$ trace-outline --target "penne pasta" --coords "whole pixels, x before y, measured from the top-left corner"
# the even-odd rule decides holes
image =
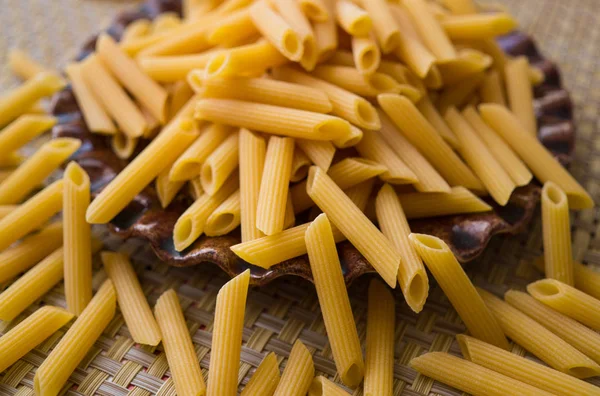
[[[132,22],[126,26],[121,36],[120,42],[123,43],[128,41],[139,38],[144,37],[152,33],[152,23],[147,19],[139,19]]]
[[[300,148],[296,147],[294,151],[294,154],[291,167],[290,178],[290,182],[297,182],[305,179],[308,174],[308,170],[312,164],[311,160],[308,157]]]
[[[0,132],[0,160],[5,159],[10,159],[10,155],[20,148],[46,131],[50,129],[57,123],[57,119],[53,116],[39,115],[33,115],[27,114],[21,116],[5,127]]]
[[[430,13],[424,0],[405,0],[403,4],[413,23],[415,28],[419,35],[419,37],[440,62],[457,58],[456,52],[449,38],[439,22],[435,20],[435,17]]]
[[[364,75],[369,75],[375,73],[379,67],[381,55],[376,42],[371,35],[364,37],[352,37],[352,48],[353,62],[360,73]]]
[[[338,39],[337,24],[335,16],[335,2],[331,0],[300,0],[301,7],[303,7],[303,3],[318,1],[322,2],[327,8],[330,16],[324,21],[313,21],[313,29],[315,36],[317,59],[320,62],[327,60],[338,47]],[[312,18],[310,14],[305,11],[308,17]]]
[[[5,156],[6,157],[0,156],[0,169],[5,168],[9,168],[18,166],[24,161],[24,157],[18,153],[12,152]]]
[[[17,208],[17,205],[0,205],[0,219],[5,217],[11,212]]]
[[[400,89],[399,84],[392,78],[385,74],[376,72],[369,75],[363,75],[354,67],[327,65],[320,65],[313,72],[315,76],[335,85],[358,95],[372,97],[384,93],[399,93]]]
[[[36,311],[3,335],[0,339],[0,372],[4,371],[11,366],[58,330],[72,319],[73,315],[65,310],[52,306],[43,306]]]
[[[264,0],[262,0],[253,4],[250,9],[250,15],[255,25],[262,35],[287,58],[294,61],[300,61],[304,52],[303,41],[282,16],[269,7],[268,3]]]
[[[218,236],[227,234],[237,228],[241,223],[241,219],[240,190],[237,190],[217,207],[214,211],[208,218],[206,221],[205,232],[207,236]]]
[[[256,227],[266,235],[271,235],[280,232],[284,229],[284,224],[289,185],[294,149],[294,140],[289,138],[281,138],[274,136],[269,139],[266,153],[265,162],[261,183],[257,206],[256,223]]]
[[[210,48],[211,46],[206,36],[214,22],[207,18],[206,23],[199,23],[199,20],[194,23],[182,24],[175,28],[159,33],[151,35],[148,41],[141,40],[141,43],[131,42],[125,43],[123,50],[131,56],[137,55],[138,59],[147,56],[170,55],[177,55],[195,53],[201,52]]]
[[[335,2],[336,6],[335,11],[336,18],[339,25],[344,31],[353,36],[357,36],[362,37],[368,35],[373,26],[371,18],[367,12],[352,2],[347,0],[339,0]]]
[[[44,67],[33,59],[25,52],[17,48],[13,48],[8,51],[8,65],[12,73],[15,74],[24,80],[28,80],[41,73],[47,71]]]
[[[510,339],[524,348],[555,369],[578,378],[586,378],[600,374],[600,367],[596,363],[562,339],[528,316],[485,290],[478,289],[486,304],[493,313],[505,333]],[[552,344],[552,348],[547,347]]]
[[[162,208],[167,208],[175,198],[178,192],[184,187],[185,181],[171,181],[169,177],[172,170],[172,165],[159,173],[155,181],[155,189],[160,203]]]
[[[443,117],[435,107],[428,96],[424,96],[420,102],[416,105],[419,110],[426,119],[433,127],[443,139],[446,143],[456,150],[461,146],[458,139],[454,133],[446,123]]]
[[[271,3],[274,4],[280,14],[283,18],[297,34],[302,43],[302,55],[299,62],[302,67],[307,70],[313,70],[316,65],[318,58],[315,36],[308,18],[304,14],[298,2],[294,0],[271,0]]]
[[[488,308],[450,249],[445,242],[436,237],[428,235],[411,233],[408,237],[413,246],[425,263],[459,315],[470,333],[477,338],[503,349],[508,350],[509,344],[499,323],[494,316],[492,311]]]
[[[528,359],[498,348],[469,336],[459,334],[457,340],[462,352],[466,359],[478,365],[527,384],[556,395],[568,396],[577,394],[600,395],[600,390],[595,386],[540,364],[535,363]]]
[[[129,159],[134,153],[138,143],[139,138],[132,138],[124,134],[117,132],[116,134],[111,136],[111,148],[117,157],[123,160]]]
[[[116,253],[105,251],[100,254],[104,268],[112,281],[116,290],[118,304],[132,338],[137,343],[155,346],[159,344],[161,340],[161,332],[151,310],[135,272],[127,255],[122,253]]]
[[[409,219],[425,218],[449,215],[454,214],[475,213],[491,211],[492,207],[468,190],[463,187],[453,187],[449,193],[405,193],[398,195],[406,216]]]
[[[192,89],[186,81],[181,80],[173,84],[170,92],[170,96],[168,114],[168,121],[172,120],[184,107],[192,98],[194,93]]]
[[[535,111],[533,105],[533,90],[529,80],[528,72],[529,68],[529,63],[525,57],[519,57],[515,59],[508,61],[504,69],[504,74],[509,105],[511,110],[527,131],[536,138],[538,132]]]
[[[480,72],[473,75],[466,79],[446,87],[440,94],[437,103],[437,107],[441,114],[445,114],[449,107],[453,106],[460,108],[468,104],[473,94],[477,91],[483,80],[484,76],[483,72]]]
[[[469,14],[473,14],[478,12],[477,6],[475,4],[473,0],[443,0],[442,3],[452,14],[462,15]]]
[[[206,159],[203,164],[200,173],[200,178],[204,192],[209,195],[213,195],[217,192],[230,176],[239,166],[239,135],[237,130],[228,136]]]
[[[17,204],[21,202],[68,158],[81,146],[81,140],[70,138],[57,138],[47,142],[43,145],[11,174],[7,179],[0,183],[0,205]]]
[[[139,67],[151,78],[156,81],[165,83],[174,82],[186,79],[189,73],[195,69],[204,69],[208,64],[212,57],[221,51],[221,49],[211,49],[199,54],[164,56],[151,56],[143,57],[138,60]]]
[[[307,155],[311,162],[326,171],[328,170],[333,160],[336,150],[335,146],[331,143],[327,141],[318,141],[302,139],[296,139],[295,142],[298,147]]]
[[[474,49],[468,48],[463,48],[458,51],[458,56],[456,59],[444,62],[439,62],[438,67],[440,71],[444,85],[449,86],[453,85],[472,77],[478,73],[483,72],[491,66],[494,60],[488,55]]]
[[[573,262],[574,278],[575,287],[583,292],[592,296],[597,299],[600,299],[600,273],[586,265],[579,262]],[[544,272],[545,268],[544,257],[542,256],[533,262],[540,271]]]
[[[199,178],[196,178],[189,181],[188,184],[189,189],[191,197],[195,200],[196,200],[201,196],[204,194]]]
[[[479,89],[479,94],[481,98],[483,103],[493,103],[505,106],[507,105],[507,101],[505,96],[502,78],[498,70],[491,70],[486,72]]]
[[[169,164],[173,162],[193,141],[199,135],[196,126],[192,119],[185,117],[177,117],[163,128],[162,132],[101,191],[92,202],[88,208],[86,215],[87,221],[92,224],[102,224],[110,221]],[[160,157],[160,161],[155,160]]]
[[[594,202],[590,196],[577,181],[573,178],[534,136],[528,133],[519,121],[517,117],[504,107],[494,104],[484,104],[479,106],[480,113],[485,122],[501,136],[522,159],[536,177],[543,183],[551,181],[557,184],[567,195],[570,209],[581,209],[594,207]]]
[[[291,351],[285,368],[278,385],[273,396],[302,396],[306,395],[308,391],[314,376],[314,366],[311,354],[301,340],[297,338]]]
[[[262,361],[242,391],[240,396],[271,396],[275,391],[280,379],[279,366],[276,355],[271,351]]]
[[[212,28],[207,34],[207,39],[211,44],[231,47],[243,40],[256,36],[259,32],[251,17],[249,8],[245,7],[235,10],[228,15],[224,15]],[[246,1],[244,0],[247,3],[251,3]]]
[[[418,372],[429,377],[475,396],[503,396],[507,394],[538,396],[550,395],[552,394],[535,387],[511,378],[489,369],[478,365],[471,362],[443,352],[430,352],[410,360],[410,365]]]
[[[332,17],[328,4],[329,0],[299,0],[299,4],[302,11],[308,18],[314,22],[326,22],[332,19]]]
[[[373,22],[373,30],[378,40],[379,45],[384,53],[389,53],[398,45],[399,37],[401,34],[396,21],[391,13],[389,3],[385,0],[370,0],[361,2]]]
[[[370,283],[368,291],[368,309],[366,337],[366,350],[365,371],[364,392],[365,396],[386,395],[393,394],[394,354],[395,305],[393,296],[380,281],[373,279]]]
[[[308,391],[308,396],[323,396],[321,395],[330,396],[346,396],[350,394],[336,385],[330,380],[323,376],[316,376],[313,380]]]
[[[449,38],[453,40],[492,38],[510,33],[517,27],[517,23],[510,14],[502,12],[484,13],[464,15],[448,16],[441,21],[441,25]]]
[[[250,270],[246,270],[228,282],[220,289],[216,299],[215,316],[212,330],[211,359],[210,369],[208,374],[207,395],[229,395],[233,396],[237,395],[239,366],[242,341],[242,334],[244,327],[244,318],[250,275]]]
[[[210,59],[205,68],[206,78],[258,75],[263,74],[265,70],[288,63],[288,59],[280,53],[276,47],[266,40],[259,40],[258,42],[229,49],[216,52]]]
[[[163,337],[162,341],[170,370],[177,394],[184,395],[201,395],[205,394],[206,388],[199,363],[178,297],[174,290],[170,289],[161,295],[157,301],[154,309],[156,320],[160,328]]]
[[[116,305],[116,296],[114,287],[111,281],[107,280],[102,285],[92,300],[37,370],[34,377],[34,385],[35,393],[41,395],[58,395],[66,382],[112,319],[115,313]]]
[[[322,314],[337,370],[344,384],[351,387],[356,387],[362,382],[364,374],[364,364],[359,341],[345,284],[331,227],[326,214],[320,214],[306,230],[305,239],[310,264]]]
[[[239,136],[239,153],[240,195],[241,238],[242,242],[250,241],[261,237],[265,235],[256,226],[256,211],[260,190],[266,153],[266,143],[265,139],[246,129],[240,129]]]
[[[369,202],[375,184],[375,180],[376,179],[372,178],[368,180],[347,189],[343,191],[351,201],[364,213],[366,212],[366,208]],[[339,230],[334,230],[334,236],[337,237]]]

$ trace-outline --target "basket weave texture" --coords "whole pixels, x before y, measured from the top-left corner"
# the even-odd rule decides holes
[[[573,97],[578,131],[575,158],[570,170],[600,203],[600,134],[596,134],[600,124],[600,3],[596,0],[502,0],[497,3],[507,7],[519,20],[522,29],[534,37],[545,55],[559,64],[565,83]],[[299,338],[313,351],[316,371],[338,382],[314,287],[306,281],[290,277],[280,279],[262,288],[250,290],[246,312],[239,377],[241,389],[266,354],[271,351],[277,354],[283,369],[294,341]],[[0,0],[0,90],[17,85],[6,64],[7,49],[16,46],[25,49],[45,65],[59,69],[70,59],[88,36],[102,28],[119,9],[133,6],[136,2],[100,0]],[[175,391],[162,346],[157,348],[137,345],[132,341],[121,314],[117,314],[111,323],[65,386],[65,394],[154,396],[174,395]],[[108,249],[130,253],[149,301],[152,305],[163,291],[175,287],[179,295],[205,378],[210,358],[211,334],[216,296],[219,289],[227,280],[225,275],[214,267],[172,268],[158,261],[142,242],[133,240],[124,243],[108,235],[106,229],[99,227],[93,230],[105,239]],[[418,316],[409,309],[397,290],[395,395],[462,395],[459,391],[420,375],[408,366],[410,359],[427,351],[446,351],[461,356],[454,336],[466,329],[440,289],[433,283],[425,309]],[[527,233],[518,236],[494,239],[482,257],[470,264],[467,270],[475,283],[498,294],[512,288],[524,289],[526,284],[541,276],[529,262],[541,254],[542,237],[539,215]],[[0,395],[33,395],[34,372],[67,329],[63,328],[14,365],[0,376]],[[598,208],[577,213],[573,218],[574,257],[600,269],[600,233],[598,229]],[[366,324],[366,290],[369,277],[362,277],[349,290],[359,336],[364,344]],[[11,323],[0,322],[1,335],[44,303],[65,307],[63,288],[60,284]],[[97,258],[95,264],[94,286],[98,288],[106,276]],[[520,346],[513,345],[512,352],[521,355],[528,355]],[[356,390],[352,395],[362,395],[362,390]],[[600,378],[594,381],[600,387]]]

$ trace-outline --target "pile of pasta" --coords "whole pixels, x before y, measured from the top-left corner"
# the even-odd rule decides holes
[[[58,395],[70,376],[114,316],[117,302],[134,342],[164,348],[178,395],[236,395],[245,307],[251,277],[249,269],[224,285],[217,296],[208,379],[206,385],[176,292],[168,289],[151,309],[127,254],[104,251],[100,253],[107,279],[93,294],[92,255],[102,250],[102,243],[91,236],[91,225],[108,223],[153,181],[163,208],[188,184],[195,201],[179,218],[172,233],[175,249],[185,252],[199,237],[224,235],[241,226],[241,242],[230,249],[248,263],[265,268],[307,253],[340,382],[352,389],[363,383],[365,395],[393,395],[395,304],[391,290],[398,284],[410,309],[421,312],[429,291],[427,267],[463,321],[469,334],[457,336],[465,359],[436,351],[413,359],[410,364],[418,371],[471,394],[600,394],[599,389],[579,379],[600,375],[600,274],[572,260],[569,210],[593,207],[592,198],[537,140],[532,88],[544,78],[524,57],[512,58],[503,53],[493,39],[514,29],[514,19],[504,12],[479,13],[471,1],[379,0],[208,0],[186,2],[184,19],[165,13],[154,21],[138,20],[127,27],[120,42],[103,33],[97,40],[95,52],[80,62],[67,65],[65,77],[44,68],[18,49],[10,53],[11,68],[27,81],[0,99],[0,166],[7,169],[0,174],[0,284],[8,285],[0,295],[0,318],[12,328],[0,338],[0,373],[73,319],[70,328],[34,374],[35,394]],[[544,256],[538,263],[548,278],[528,285],[528,293],[508,291],[502,300],[474,286],[446,244],[434,236],[411,233],[408,219],[492,210],[483,196],[505,206],[515,188],[530,183],[534,175],[542,184]],[[89,176],[76,161],[68,164],[61,178],[44,187],[44,182],[82,146],[77,138],[56,138],[45,143],[27,159],[17,151],[58,122],[40,109],[40,101],[65,87],[69,82],[90,132],[106,135],[119,158],[130,159],[140,139],[152,140],[91,202]],[[281,376],[278,356],[267,354],[241,395],[343,395],[346,390],[315,372],[310,349],[297,340]],[[348,239],[373,266],[386,284],[374,278],[369,287],[365,358],[353,316],[335,243]],[[19,322],[28,307],[63,280],[67,309],[44,306]],[[541,359],[549,368],[510,353],[507,337]],[[296,216],[308,211],[308,222],[297,225]]]

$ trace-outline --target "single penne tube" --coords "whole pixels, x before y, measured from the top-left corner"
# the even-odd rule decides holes
[[[578,378],[586,378],[598,375],[600,371],[599,365],[536,321],[512,306],[483,289],[478,289],[486,304],[493,313],[505,333],[511,340],[524,348],[555,369]],[[552,344],[552,348],[547,347]]]
[[[449,38],[453,40],[492,38],[506,34],[517,28],[517,23],[513,17],[507,13],[503,12],[495,13],[482,13],[476,14],[447,16],[441,21],[441,25]]]
[[[341,232],[361,253],[369,261],[390,287],[394,288],[396,284],[397,271],[401,261],[401,257],[391,243],[368,219],[362,212],[344,193],[324,171],[314,166],[310,168],[307,184],[307,192],[320,209],[327,214],[330,220]]]
[[[342,380],[347,386],[354,387],[358,386],[362,381],[364,374],[364,363],[350,303],[330,223],[326,214],[320,214],[306,230],[305,239],[310,264],[322,314],[337,370]]]
[[[545,279],[531,283],[527,286],[527,290],[534,298],[559,312],[580,322],[596,331],[600,329],[600,300],[597,299],[569,285],[554,279]]]
[[[329,0],[300,0],[299,4],[303,13],[313,22],[326,22],[332,19],[332,16],[329,7]]]
[[[451,190],[448,184],[422,155],[401,133],[385,113],[379,110],[379,116],[382,127],[378,133],[389,146],[397,155],[411,170],[419,181],[413,185],[419,192],[450,192]]]
[[[153,56],[143,57],[138,60],[139,67],[151,78],[156,81],[166,83],[179,81],[185,79],[190,72],[195,69],[204,69],[207,65],[210,59],[216,54],[223,50],[219,49],[214,50],[212,49],[198,54],[163,56]]]
[[[0,97],[0,127],[4,126],[23,114],[39,100],[45,97],[50,96],[64,87],[66,83],[62,77],[52,72],[43,72],[36,75],[22,84],[18,87],[6,93]]]
[[[241,223],[241,218],[240,191],[239,189],[219,205],[206,221],[205,229],[204,231],[207,236],[219,236],[227,234],[237,228]]]
[[[63,182],[62,179],[53,183],[32,197],[10,213],[0,220],[0,251],[5,249],[13,243],[37,228],[43,224],[62,209],[63,191]]]
[[[341,28],[350,35],[364,37],[372,30],[373,24],[368,12],[358,6],[352,2],[347,0],[336,1],[335,15],[338,23]]]
[[[469,100],[478,89],[482,82],[485,74],[481,72],[472,75],[468,78],[451,85],[445,87],[441,92],[437,101],[437,107],[442,115],[444,114],[450,106],[461,107],[469,103]]]
[[[211,121],[264,132],[292,137],[316,140],[332,140],[349,134],[350,126],[348,122],[337,117],[313,112],[251,102],[226,99],[200,99],[197,104],[195,116],[197,119]]]
[[[442,216],[454,214],[475,213],[491,211],[492,207],[464,187],[454,187],[447,193],[403,193],[398,195],[407,218],[412,219]]]
[[[42,72],[47,71],[42,65],[37,62],[32,58],[25,52],[17,48],[13,48],[8,51],[8,64],[10,69],[13,74],[15,74],[24,80],[27,80]]]
[[[364,37],[352,37],[352,52],[354,63],[359,72],[364,75],[367,75],[375,73],[379,67],[381,55],[378,45],[372,36],[368,36]]]
[[[34,115],[26,114],[21,116],[5,127],[0,132],[0,158],[8,158],[10,153],[14,152],[32,140],[51,128],[57,123],[57,119],[53,116],[41,115]]]
[[[401,254],[404,259],[402,264],[399,268],[398,275],[398,281],[406,301],[413,311],[417,313],[421,311],[428,295],[429,285],[427,274],[421,258],[409,240],[410,228],[396,192],[390,185],[385,184],[378,193],[375,201],[375,205],[378,223],[382,232],[392,243]]]
[[[533,89],[529,81],[529,74],[528,76],[529,64],[527,58],[522,56],[512,60],[508,61],[504,69],[504,76],[509,105],[511,110],[519,120],[523,126],[532,136],[536,137],[538,132],[535,111],[533,103]]]
[[[540,182],[554,181],[566,194],[569,200],[569,208],[574,209],[590,208],[594,206],[593,200],[585,190],[536,138],[525,129],[516,116],[503,106],[492,104],[483,104],[479,106],[480,113],[485,122],[502,137],[521,158]]]
[[[459,152],[466,162],[481,181],[494,200],[501,206],[505,206],[508,202],[512,193],[516,187],[516,183],[511,178],[467,121],[454,107],[450,107],[444,116],[445,120],[459,140],[460,146]]]
[[[264,40],[259,40],[258,42],[229,49],[216,52],[210,59],[205,68],[206,78],[244,76],[257,74],[259,75],[269,68],[280,66],[289,62],[287,58],[279,52],[277,48],[268,41]]]
[[[296,145],[308,156],[312,163],[327,171],[331,165],[337,148],[330,142],[326,141],[320,141],[301,139],[296,139]]]
[[[366,209],[370,199],[371,199],[371,194],[375,185],[376,178],[372,178],[368,180],[347,189],[343,191],[351,201],[364,213],[366,213]],[[339,230],[334,229],[334,237],[338,239]],[[374,219],[368,218],[372,221]],[[313,208],[317,210],[317,207]]]
[[[372,97],[384,93],[399,93],[400,89],[399,84],[391,77],[383,73],[376,72],[369,75],[362,75],[355,67],[328,65],[320,65],[313,72],[315,76],[358,95]]]
[[[403,4],[413,23],[421,39],[431,52],[435,55],[438,60],[442,61],[456,58],[457,54],[449,38],[441,25],[429,11],[424,0],[405,0]]]
[[[400,63],[386,60],[381,60],[378,70],[389,75],[395,79],[403,86],[405,85],[413,87],[419,92],[421,93],[421,98],[427,91],[424,84],[418,76],[406,66]]]
[[[387,94],[378,95],[378,102],[386,113],[403,133],[406,138],[423,154],[449,184],[480,190],[484,188],[480,181],[445,142],[423,115],[419,111],[413,103],[408,99],[399,95]]]
[[[577,394],[600,395],[600,390],[593,385],[528,359],[501,349],[470,336],[459,334],[457,340],[464,357],[475,364],[548,392],[555,395],[566,396]]]
[[[266,143],[265,139],[254,133],[246,129],[241,129],[239,133],[239,153],[240,195],[241,238],[242,242],[250,241],[265,236],[256,226],[256,213],[266,154]]]
[[[67,310],[77,316],[82,313],[92,297],[92,263],[91,240],[91,229],[85,218],[85,214],[90,201],[90,179],[86,172],[76,162],[72,162],[66,167],[63,177],[63,211],[64,233],[63,237],[64,255],[64,285]]]
[[[389,3],[385,0],[373,0],[369,1],[363,1],[361,2],[373,22],[373,29],[379,45],[384,53],[389,53],[398,45],[399,37],[401,34],[396,21],[394,17],[391,13]]]
[[[201,71],[193,71],[189,77],[191,81],[197,81],[198,86],[197,91],[205,98],[215,98],[234,99],[280,106],[321,113],[329,113],[332,109],[332,105],[324,91],[310,87],[281,81],[259,78],[243,78],[231,79],[213,78],[205,79]]]
[[[283,18],[297,34],[302,43],[302,55],[299,62],[302,67],[306,70],[313,70],[318,60],[318,56],[315,37],[313,30],[308,18],[303,12],[299,3],[294,0],[271,0],[271,3],[275,5],[276,9]]]
[[[47,305],[40,308],[3,335],[0,339],[0,370],[4,371],[11,366],[58,330],[72,319],[73,315],[65,310],[52,306]]]
[[[297,182],[305,179],[308,173],[308,170],[312,164],[312,162],[304,152],[300,148],[296,147],[294,151],[294,156],[292,162],[291,170],[290,175],[290,182]]]
[[[538,396],[549,396],[553,394],[540,389],[471,362],[443,352],[430,352],[410,360],[411,367],[420,373],[433,379],[476,396],[502,396],[508,394]]]
[[[468,106],[463,110],[462,114],[484,143],[495,158],[501,165],[506,172],[516,184],[518,186],[528,185],[533,176],[527,167],[504,140],[495,133],[482,119],[474,107]]]
[[[257,206],[256,223],[256,227],[266,235],[272,235],[282,231],[284,227],[287,200],[289,188],[289,182],[294,151],[294,140],[290,138],[282,138],[274,136],[269,139],[266,152],[265,163],[261,183]]]
[[[502,78],[498,70],[491,70],[486,73],[482,82],[479,89],[479,94],[481,98],[483,103],[493,103],[505,106],[507,105],[507,101],[505,96],[503,82]]]
[[[494,316],[492,311],[488,308],[460,264],[444,241],[436,237],[428,235],[411,233],[408,237],[413,246],[425,263],[459,315],[465,324],[470,334],[482,340],[505,350],[509,350],[509,344],[499,323]]]
[[[122,253],[116,253],[105,251],[100,254],[104,268],[112,281],[116,290],[118,304],[132,338],[137,343],[155,346],[161,341],[161,333],[157,323],[152,313],[134,269],[127,255]]]
[[[200,178],[204,192],[209,195],[213,195],[217,192],[230,176],[239,166],[239,135],[236,130],[228,136],[206,159],[201,167]]]
[[[152,23],[147,19],[139,19],[132,22],[126,26],[121,37],[121,43],[138,38],[146,36],[152,33]]]
[[[154,309],[156,320],[160,328],[162,335],[162,341],[165,352],[177,394],[184,395],[202,395],[206,393],[206,388],[199,363],[178,297],[176,293],[172,288],[161,295],[157,301]]]
[[[180,80],[171,85],[170,96],[170,100],[168,112],[168,121],[172,120],[184,107],[192,98],[194,94],[193,90],[189,85],[187,81]]]
[[[255,371],[249,381],[245,386],[240,395],[243,396],[265,396],[272,395],[276,389],[280,379],[279,366],[276,355],[271,351],[262,361]]]
[[[81,110],[87,127],[93,132],[111,135],[116,133],[117,129],[113,122],[104,109],[99,101],[94,95],[85,79],[81,64],[72,63],[66,66],[65,71],[70,81],[72,90],[78,104]]]
[[[113,218],[169,164],[173,162],[194,140],[199,135],[194,121],[186,116],[172,120],[152,142],[110,182],[92,202],[88,208],[86,215],[87,221],[92,224],[100,224],[107,223]],[[157,158],[162,159],[157,162]]]
[[[308,396],[328,395],[329,396],[346,396],[350,394],[344,390],[330,380],[323,376],[319,375],[314,378],[311,384],[308,392]]]
[[[554,183],[548,180],[542,188],[541,201],[545,272],[546,276],[572,286],[574,285],[573,257],[571,243],[571,229],[568,200],[567,195]]]
[[[203,232],[208,218],[218,206],[239,188],[239,177],[237,172],[232,175],[229,178],[215,194],[211,195],[204,193],[179,217],[174,227],[173,234],[174,245],[177,251],[181,251],[191,245]]]
[[[440,71],[444,85],[453,85],[471,77],[472,76],[478,73],[483,72],[491,66],[494,60],[488,55],[475,49],[467,48],[463,48],[458,51],[458,57],[452,60],[438,63],[438,68]]]
[[[212,28],[207,34],[207,38],[210,43],[215,45],[230,46],[240,42],[242,40],[256,36],[259,32],[251,17],[249,7],[244,7],[222,17]]]
[[[71,138],[58,138],[49,141],[43,145],[11,174],[7,179],[0,183],[0,205],[17,204],[21,202],[69,157],[79,148],[81,144],[80,140]]]
[[[297,339],[294,344],[291,351],[286,365],[278,385],[273,396],[302,396],[307,394],[314,376],[315,371],[312,356],[301,340]]]
[[[369,283],[368,296],[368,308],[367,319],[364,393],[366,395],[388,395],[393,393],[394,352],[395,304],[393,296],[379,280],[374,279]]]
[[[120,132],[118,132],[111,136],[110,142],[111,148],[117,157],[123,160],[129,159],[134,153],[136,148],[139,141],[137,137],[133,138]]]
[[[378,132],[368,131],[364,131],[363,138],[355,147],[361,156],[375,162],[379,163],[387,168],[386,172],[378,176],[383,180],[393,184],[410,184],[418,182],[416,175],[412,171],[399,157],[379,134]]]
[[[138,59],[147,56],[172,55],[198,53],[208,49],[212,46],[206,37],[212,26],[216,21],[207,16],[204,24],[201,20],[194,23],[186,23],[172,29],[151,35],[148,40],[138,40],[125,43],[122,49],[131,56],[137,55]]]
[[[316,0],[325,3],[329,11],[329,18],[325,21],[313,21],[313,29],[315,37],[317,57],[319,63],[328,59],[338,46],[338,41],[337,22],[335,16],[335,6],[333,1],[329,0]],[[303,0],[306,1],[313,1],[311,0]],[[310,19],[311,16],[307,14]],[[299,3],[302,5],[302,1]]]
[[[300,61],[304,50],[302,40],[298,35],[282,17],[270,7],[266,1],[258,1],[251,6],[250,15],[256,26],[262,35],[287,58],[294,61]]]
[[[242,335],[244,328],[244,319],[250,274],[250,270],[246,270],[225,284],[219,291],[216,298],[215,315],[212,329],[211,360],[207,386],[207,395],[237,395],[238,381],[238,375],[242,342]]]
[[[590,266],[577,262],[573,262],[574,278],[575,287],[583,292],[592,296],[597,299],[600,299],[600,272],[591,268]],[[544,272],[545,270],[544,256],[542,256],[535,260],[534,259],[534,264],[539,271]]]
[[[175,198],[179,191],[184,187],[185,181],[174,181],[170,180],[169,176],[173,167],[169,165],[169,167],[160,172],[156,178],[155,183],[155,189],[160,203],[162,208],[167,208]]]
[[[478,12],[478,8],[473,0],[443,0],[442,2],[443,6],[447,8],[452,14],[461,15],[469,14],[473,14]]]
[[[571,318],[538,301],[527,293],[514,290],[509,290],[504,295],[505,301],[538,322],[583,353],[587,356],[593,359],[596,363],[600,362],[600,334]]]
[[[276,78],[286,81],[309,86],[322,90],[326,93],[333,106],[332,114],[347,120],[359,127],[371,130],[379,130],[380,124],[375,107],[365,99],[349,91],[328,82],[288,67],[275,69],[274,74]]]
[[[66,382],[101,334],[113,318],[116,310],[116,295],[114,286],[110,280],[106,280],[86,308],[70,328],[37,370],[34,377],[34,387],[36,394],[45,395],[58,395]]]
[[[106,69],[96,56],[91,56],[82,62],[82,72],[85,82],[92,92],[94,96],[101,104],[104,109],[124,133],[131,137],[141,137],[147,128],[146,120],[140,110],[115,79]]]
[[[424,95],[423,97],[416,105],[419,110],[426,119],[441,136],[446,143],[456,150],[460,147],[459,140],[451,129],[446,123],[443,117],[433,104],[428,96]]]

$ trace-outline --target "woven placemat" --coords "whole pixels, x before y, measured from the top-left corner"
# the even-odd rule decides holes
[[[600,121],[600,19],[600,3],[596,0],[503,0],[495,2],[507,7],[521,21],[521,28],[534,36],[544,54],[559,64],[566,86],[572,92],[578,129],[576,157],[571,170],[593,196],[600,203],[600,137],[595,133]],[[338,382],[314,287],[301,279],[289,277],[280,279],[263,288],[250,290],[246,313],[239,379],[243,387],[266,353],[272,351],[278,355],[283,367],[294,341],[299,337],[314,353],[316,371]],[[7,48],[15,46],[25,49],[46,65],[59,69],[70,59],[88,36],[107,24],[112,15],[136,2],[96,0],[0,0],[0,91],[16,85],[18,81],[11,76],[6,65]],[[133,395],[142,396],[176,394],[162,347],[154,348],[134,344],[119,312],[71,378],[67,394]],[[131,254],[148,299],[153,305],[161,293],[169,288],[177,288],[205,377],[210,357],[211,333],[216,294],[228,278],[217,269],[209,265],[193,268],[171,268],[158,261],[142,241],[131,240],[124,244],[109,235],[104,227],[94,227],[95,234],[105,238],[108,249],[123,251]],[[463,393],[418,374],[407,365],[410,359],[428,350],[461,354],[453,337],[466,329],[439,288],[433,285],[424,311],[417,316],[408,308],[397,290],[395,395],[459,395]],[[499,293],[511,287],[523,289],[526,284],[540,276],[529,263],[531,259],[540,255],[542,242],[540,222],[538,215],[528,232],[519,236],[494,239],[482,257],[470,264],[467,270],[477,284]],[[33,378],[35,371],[66,329],[62,329],[0,376],[0,395],[33,395]],[[600,233],[596,232],[598,225],[598,209],[591,209],[577,214],[573,219],[574,254],[576,258],[600,269]],[[358,280],[349,290],[360,339],[364,344],[366,321],[366,292],[368,276]],[[39,304],[65,305],[63,289],[60,284],[12,323],[0,323],[0,335],[35,310]],[[96,260],[94,284],[97,288],[106,276]],[[525,356],[523,348],[513,345],[513,352]],[[353,395],[363,395],[359,389]],[[600,379],[593,382],[600,387]]]

